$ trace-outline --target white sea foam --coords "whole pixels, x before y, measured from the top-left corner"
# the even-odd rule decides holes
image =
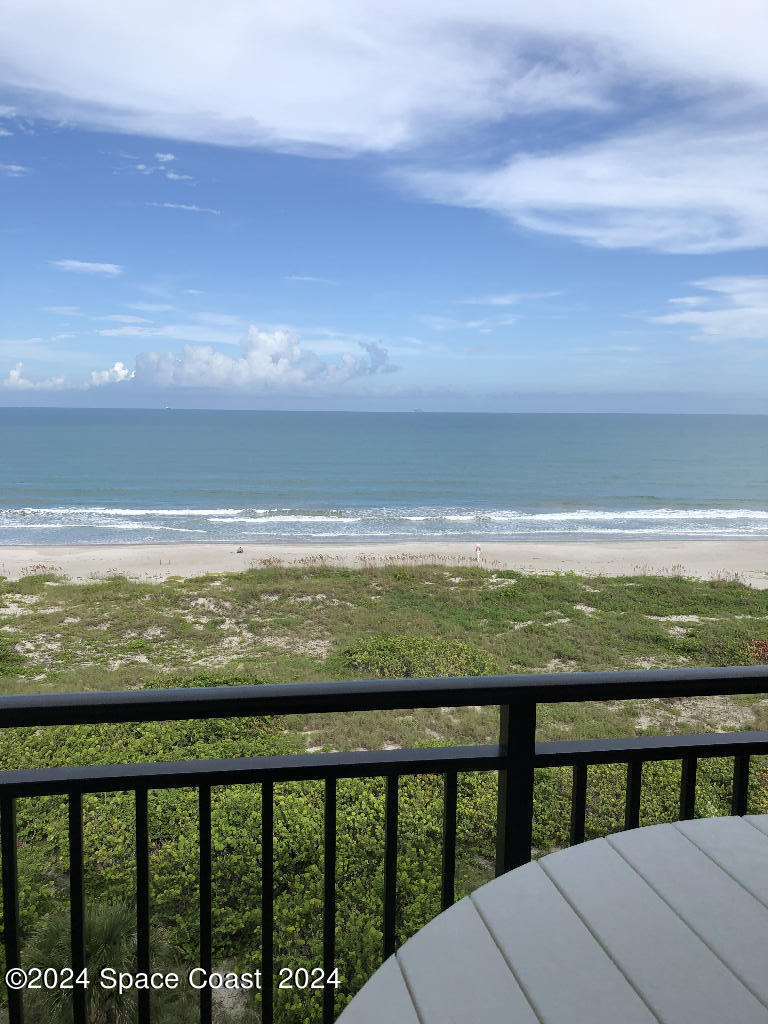
[[[21,544],[33,542],[37,530],[42,538],[52,530],[63,534],[63,542],[86,543],[91,539],[113,538],[135,542],[150,541],[160,533],[182,535],[199,540],[226,541],[244,538],[283,539],[428,539],[432,537],[478,539],[530,539],[550,537],[640,537],[743,538],[768,536],[768,510],[757,508],[699,508],[567,509],[531,510],[496,508],[427,507],[311,508],[134,508],[75,505],[51,507],[29,507],[0,510],[0,530],[11,544],[15,530]]]

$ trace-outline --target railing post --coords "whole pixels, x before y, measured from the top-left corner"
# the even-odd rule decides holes
[[[535,700],[527,699],[500,708],[500,727],[499,744],[504,766],[499,772],[498,789],[496,876],[530,861],[532,840],[536,710]]]
[[[2,847],[3,932],[6,970],[20,966],[20,935],[18,889],[16,812],[16,800],[5,796],[0,799],[0,843]],[[8,989],[8,1008],[10,1024],[23,1024],[24,1015],[23,1010],[22,994],[20,990]]]

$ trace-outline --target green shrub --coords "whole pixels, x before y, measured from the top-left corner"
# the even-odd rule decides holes
[[[10,675],[15,673],[23,660],[20,654],[16,651],[15,646],[4,637],[0,637],[0,676]]]
[[[429,636],[383,634],[376,636],[360,638],[343,651],[344,666],[377,678],[417,678],[443,676],[476,676],[493,674],[498,671],[495,661],[479,647],[469,642],[437,638]]]

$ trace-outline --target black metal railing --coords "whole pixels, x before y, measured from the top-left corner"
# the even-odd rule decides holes
[[[330,974],[335,958],[337,785],[339,778],[386,778],[383,927],[383,957],[394,952],[398,843],[398,780],[404,775],[435,774],[445,777],[441,901],[443,910],[453,903],[456,860],[457,773],[482,770],[498,772],[496,874],[531,860],[534,770],[548,765],[573,767],[571,843],[584,841],[588,766],[607,763],[627,765],[625,827],[639,825],[643,763],[656,760],[681,760],[680,818],[693,817],[698,759],[716,756],[734,757],[732,812],[746,814],[750,756],[768,753],[768,731],[535,743],[536,704],[761,693],[768,690],[768,666],[730,668],[249,686],[0,697],[0,728],[158,721],[485,705],[500,706],[499,744],[491,745],[340,753],[0,771],[0,845],[6,970],[20,965],[16,816],[16,799],[55,794],[68,797],[70,926],[72,966],[77,973],[85,964],[82,809],[82,794],[124,790],[135,793],[136,851],[137,969],[150,971],[150,886],[148,792],[153,789],[196,787],[199,793],[200,966],[210,971],[212,954],[211,873],[211,786],[255,783],[262,788],[262,991],[262,1022],[273,1024],[274,876],[274,784],[287,781],[320,780],[325,785],[324,852],[323,967]],[[23,1022],[22,993],[8,990],[9,1024]],[[83,988],[73,992],[74,1024],[87,1021]],[[205,986],[200,992],[200,1021],[211,1024],[211,990]],[[323,988],[323,1022],[334,1020],[334,987]],[[139,992],[138,1024],[150,1022],[149,992]]]

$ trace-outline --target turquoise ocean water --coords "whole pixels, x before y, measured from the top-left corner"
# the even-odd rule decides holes
[[[768,416],[385,414],[127,410],[0,409],[0,544],[32,544],[260,541],[490,540],[495,539],[768,538]]]

